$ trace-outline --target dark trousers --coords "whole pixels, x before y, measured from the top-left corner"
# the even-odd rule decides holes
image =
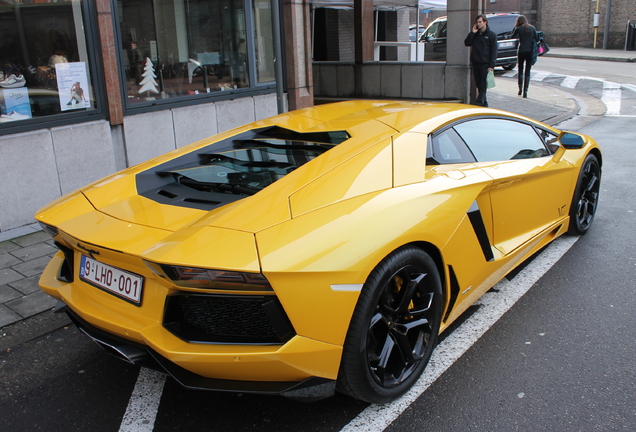
[[[518,55],[518,83],[520,92],[523,89],[526,94],[528,89],[530,80],[532,63],[532,52],[523,53],[519,52]]]
[[[472,64],[474,78],[478,93],[476,101],[476,105],[487,107],[488,105],[486,94],[487,89],[486,84],[487,75],[488,71],[488,64]]]

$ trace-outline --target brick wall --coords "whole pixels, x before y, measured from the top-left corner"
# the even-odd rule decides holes
[[[560,46],[592,47],[594,43],[594,36],[593,17],[597,6],[596,1],[584,0],[539,0],[538,12],[539,16],[540,29],[545,32],[546,41],[551,45]],[[636,8],[634,0],[612,0],[610,27],[608,47],[617,49],[624,48],[626,26],[628,19],[636,19]],[[597,39],[597,48],[602,47],[605,29],[607,0],[599,0],[600,23]]]
[[[494,4],[486,0],[487,12],[518,12],[525,15],[532,24],[545,33],[545,38],[549,45],[567,47],[592,47],[594,43],[594,35],[593,18],[597,5],[596,1],[588,0],[496,0]],[[627,20],[636,19],[636,5],[634,0],[612,0],[609,43],[608,48],[624,48]],[[605,19],[607,0],[599,0],[600,24],[597,37],[597,47],[602,47],[605,28]]]
[[[355,61],[355,45],[354,40],[355,36],[354,27],[354,14],[353,10],[338,10],[338,16],[340,47],[339,61],[350,62]]]

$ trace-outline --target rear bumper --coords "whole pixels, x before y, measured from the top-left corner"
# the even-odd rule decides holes
[[[499,55],[497,59],[496,60],[496,66],[501,66],[511,64],[516,64],[518,60],[516,50],[515,52],[505,53],[499,53]]]
[[[279,395],[298,400],[311,401],[323,399],[334,395],[337,381],[318,377],[311,377],[299,382],[273,382],[229,380],[210,378],[201,376],[185,369],[167,359],[149,347],[124,339],[96,328],[82,319],[65,304],[59,300],[56,310],[60,312],[65,312],[79,329],[109,353],[124,361],[145,367],[170,375],[182,386],[189,389],[208,390],[224,392],[247,393],[267,395]]]

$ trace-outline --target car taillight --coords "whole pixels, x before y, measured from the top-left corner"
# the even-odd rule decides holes
[[[59,231],[57,227],[43,223],[38,221],[39,225],[41,226],[43,230],[53,238],[54,238],[58,235]]]
[[[198,268],[160,264],[144,261],[149,268],[156,274],[161,277],[170,279],[175,285],[189,288],[251,291],[273,291],[273,290],[267,279],[260,273],[251,273],[212,269]]]

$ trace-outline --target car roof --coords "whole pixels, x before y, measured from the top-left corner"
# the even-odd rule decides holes
[[[485,14],[488,20],[488,24],[492,31],[498,35],[511,32],[513,30],[517,17],[518,19],[519,14],[511,13],[504,13],[500,14]],[[447,16],[443,16],[433,20],[429,26],[434,23],[443,21],[447,21]]]

